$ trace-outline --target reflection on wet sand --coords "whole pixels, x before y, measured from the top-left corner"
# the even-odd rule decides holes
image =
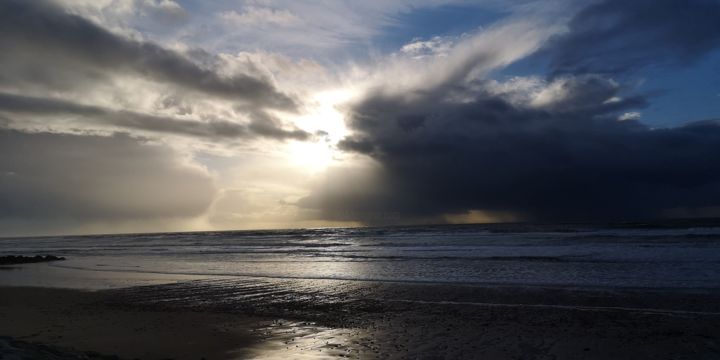
[[[282,358],[305,359],[356,358],[363,357],[371,352],[377,352],[377,347],[373,345],[374,341],[365,331],[356,329],[331,328],[319,326],[315,323],[277,320],[252,331],[262,339],[260,343],[243,352],[242,358],[263,359],[278,359]]]
[[[148,337],[176,339],[179,331],[186,343],[148,343],[145,347],[161,354],[177,354],[176,359],[190,358],[181,354],[207,354],[212,351],[205,345],[212,344],[216,359],[311,359],[334,358],[374,359],[435,358],[550,359],[633,359],[637,358],[672,359],[719,358],[720,352],[720,291],[712,289],[595,288],[361,281],[230,276],[199,276],[85,271],[31,264],[0,274],[0,283],[43,286],[41,281],[75,287],[82,282],[90,289],[110,289],[87,293],[40,289],[18,291],[1,289],[18,309],[0,315],[24,320],[25,331],[16,326],[6,327],[5,334],[56,345],[105,350],[110,354],[134,354],[135,348],[116,347],[117,341],[101,338],[102,334],[118,337],[130,342]],[[360,271],[354,263],[344,263],[344,272]],[[97,329],[95,339],[88,337],[86,329]],[[180,324],[178,329],[169,328],[167,320]],[[58,302],[58,293],[72,300]],[[34,292],[51,295],[29,296]]]
[[[498,359],[714,359],[720,357],[720,295],[716,290],[699,289],[680,291],[641,289],[592,289],[362,282],[354,281],[247,278],[237,277],[199,280],[89,292],[35,288],[0,288],[0,333],[27,342],[37,341],[53,346],[118,355],[122,358],[227,359],[311,359],[334,358],[372,359],[440,358],[463,359],[483,358]]]
[[[242,353],[241,358],[330,358],[345,357],[365,359],[440,358],[482,358],[505,359],[532,358],[583,359],[636,358],[633,354],[645,354],[647,358],[698,358],[690,355],[720,355],[720,292],[700,289],[680,291],[641,289],[594,289],[360,282],[356,281],[244,278],[196,281],[113,290],[113,299],[121,303],[151,308],[178,311],[187,310],[249,315],[260,318],[277,319],[259,325],[254,332],[261,341]]]

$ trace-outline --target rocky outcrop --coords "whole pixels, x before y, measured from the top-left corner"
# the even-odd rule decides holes
[[[9,265],[22,264],[35,263],[55,261],[65,260],[65,258],[51,255],[39,256],[41,255],[31,256],[22,256],[11,255],[7,256],[0,256],[0,265]]]

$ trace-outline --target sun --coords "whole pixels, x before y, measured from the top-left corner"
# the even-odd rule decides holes
[[[336,145],[338,141],[345,137],[348,132],[345,123],[345,115],[339,107],[353,98],[354,92],[348,89],[337,89],[315,93],[312,97],[311,103],[312,109],[307,113],[292,120],[295,125],[311,133],[318,134],[315,141],[295,142],[288,143],[286,150],[289,158],[292,163],[313,172],[321,171],[329,167],[337,160]]]
[[[322,171],[330,166],[334,160],[334,150],[330,144],[322,143],[294,142],[288,145],[290,155],[290,159],[293,164],[307,170],[314,172]]]

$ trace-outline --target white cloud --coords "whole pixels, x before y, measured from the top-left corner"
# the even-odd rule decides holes
[[[145,16],[149,16],[155,20],[158,20],[166,25],[180,24],[188,20],[190,16],[188,12],[179,4],[171,0],[155,0],[153,1],[146,1],[142,2],[141,10]]]
[[[627,112],[619,116],[618,120],[621,121],[625,121],[638,120],[641,118],[642,114],[639,112]]]
[[[400,50],[403,53],[417,59],[429,56],[446,56],[452,47],[453,43],[452,39],[445,37],[435,36],[428,40],[415,39],[414,41],[403,46]]]
[[[296,26],[302,24],[302,20],[287,9],[275,9],[263,7],[253,7],[245,8],[241,13],[233,10],[220,13],[220,18],[234,26],[281,26],[285,27]]]
[[[221,3],[208,6],[213,9],[212,13],[198,15],[194,22],[183,34],[183,40],[200,44],[218,51],[235,52],[261,48],[267,51],[282,52],[288,54],[306,56],[313,54],[317,56],[334,56],[339,52],[357,47],[372,49],[372,41],[393,26],[402,26],[399,20],[402,16],[421,9],[449,5],[465,5],[473,7],[502,7],[505,12],[519,1],[505,2],[501,5],[495,0],[472,1],[468,0],[374,0],[363,1],[343,0],[326,1],[304,0],[245,0],[234,3]]]
[[[182,24],[190,20],[190,15],[176,0],[51,0],[70,12],[91,20],[96,23],[115,32],[141,38],[151,37],[153,30],[159,27],[168,27]],[[142,27],[142,31],[137,29]]]
[[[478,80],[486,80],[488,73],[506,66],[534,52],[552,35],[559,31],[560,26],[548,24],[539,19],[513,19],[488,27],[472,34],[467,34],[450,43],[446,41],[438,46],[443,52],[444,56],[434,56],[416,57],[412,52],[419,48],[427,48],[427,44],[412,45],[408,51],[402,51],[394,56],[382,59],[365,69],[355,69],[352,75],[353,79],[361,88],[370,89],[381,88],[386,92],[405,93],[440,87],[444,84],[463,84],[472,87],[472,82]]]

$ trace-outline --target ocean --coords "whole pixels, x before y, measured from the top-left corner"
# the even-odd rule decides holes
[[[599,225],[575,224],[497,224],[279,230],[141,234],[16,238],[0,239],[0,255],[50,254],[67,257],[65,261],[39,265],[33,269],[45,275],[39,277],[31,271],[0,271],[0,283],[15,285],[49,285],[78,287],[77,282],[87,283],[86,287],[113,287],[142,284],[174,276],[178,279],[247,277],[275,279],[301,279],[425,283],[590,287],[661,288],[683,289],[696,288],[720,288],[720,226],[713,222],[687,222]],[[47,283],[36,284],[39,278]]]

